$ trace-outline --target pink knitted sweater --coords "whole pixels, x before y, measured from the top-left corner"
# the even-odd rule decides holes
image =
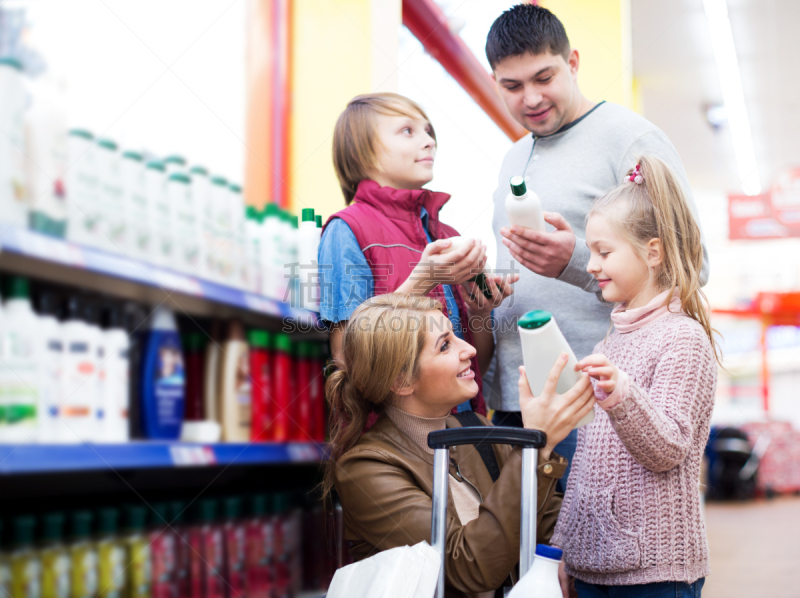
[[[552,544],[563,548],[567,572],[585,582],[604,585],[628,585],[670,581],[692,582],[709,574],[708,550],[699,490],[701,457],[708,438],[716,384],[717,368],[711,344],[700,324],[682,313],[669,313],[625,334],[615,331],[595,347],[595,353],[603,353],[628,376],[627,388],[619,403],[607,410],[597,408],[594,422],[580,430],[577,449]]]

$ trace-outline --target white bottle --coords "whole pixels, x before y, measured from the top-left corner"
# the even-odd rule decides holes
[[[102,341],[104,352],[102,394],[100,399],[102,414],[100,419],[98,440],[102,442],[115,443],[123,443],[129,441],[129,388],[130,374],[129,353],[130,347],[129,336],[122,325],[119,310],[112,307],[105,312],[105,328],[102,332]]]
[[[560,395],[569,390],[579,379],[581,374],[574,370],[577,360],[571,348],[564,337],[551,313],[543,310],[532,310],[518,319],[518,327],[522,348],[525,371],[532,394],[537,397],[544,389],[548,374],[560,355],[564,353],[568,353],[568,360],[559,378],[556,391]],[[594,420],[594,409],[579,421],[576,427],[581,427]]]
[[[189,176],[180,172],[175,172],[168,177],[167,191],[173,222],[173,229],[175,242],[174,251],[173,268],[191,275],[196,275],[200,264],[199,210],[195,209],[192,195],[191,180]]]
[[[233,230],[231,224],[231,212],[229,208],[229,194],[227,178],[215,175],[211,180],[211,193],[214,217],[214,238],[211,249],[213,254],[216,258],[214,266],[215,279],[218,283],[231,285],[234,278],[233,249],[235,241],[232,237]]]
[[[94,136],[84,129],[73,129],[68,132],[68,167],[65,178],[65,192],[67,200],[67,238],[71,241],[84,245],[96,245],[101,214],[99,179],[96,161],[97,148],[94,143]]]
[[[505,205],[510,225],[525,227],[541,232],[545,232],[546,228],[541,203],[539,198],[533,191],[527,191],[524,179],[520,176],[515,176],[510,179],[511,191],[505,201]]]
[[[26,112],[25,123],[26,183],[31,205],[30,218],[31,229],[56,237],[63,238],[66,230],[67,208],[64,192],[64,177],[68,166],[67,131],[63,97],[52,83],[46,79],[32,84],[34,99],[33,106]]]
[[[5,415],[0,436],[3,442],[10,443],[38,442],[39,411],[39,371],[41,343],[38,317],[31,307],[28,278],[13,275],[8,282],[7,296],[4,307],[4,343],[3,359],[0,365],[0,394]]]
[[[63,377],[64,342],[62,324],[54,317],[57,310],[54,296],[49,293],[44,293],[39,297],[38,306],[40,337],[40,364],[39,375],[40,385],[39,418],[40,424],[39,443],[54,443],[58,419],[58,411],[62,401]]]
[[[261,257],[260,261],[262,270],[261,279],[261,293],[265,296],[276,299],[279,295],[280,282],[277,277],[282,275],[282,268],[277,268],[280,260],[282,228],[278,206],[273,203],[268,203],[265,208],[261,231],[262,239],[260,246]]]
[[[72,297],[67,301],[66,318],[62,325],[64,340],[64,360],[62,400],[54,438],[57,443],[78,443],[94,441],[98,436],[97,416],[99,383],[98,378],[98,366],[99,336],[95,328],[85,321],[78,298]]]
[[[198,274],[202,278],[214,280],[213,267],[215,257],[212,252],[214,237],[213,204],[211,194],[211,186],[207,169],[201,166],[195,166],[190,169],[191,183],[191,190],[194,203],[199,215],[199,225],[201,240],[200,268]]]
[[[148,261],[152,261],[152,246],[149,201],[146,189],[144,160],[140,153],[132,151],[125,151],[121,157],[121,169],[124,209],[126,228],[125,243],[124,247],[125,251],[131,258]]]
[[[320,231],[317,227],[315,214],[313,208],[304,208],[301,213],[302,219],[297,234],[299,284],[297,293],[298,307],[319,311],[319,273],[317,259],[320,240]]]
[[[539,544],[536,548],[535,556],[532,565],[528,571],[514,586],[507,598],[562,598],[563,595],[558,577],[558,570],[564,552],[556,547]]]
[[[245,224],[245,209],[241,185],[231,183],[228,187],[228,207],[231,221],[233,245],[233,258],[234,268],[232,285],[238,288],[249,289],[247,254],[247,232]]]
[[[275,298],[280,301],[284,302],[291,303],[291,299],[292,277],[295,273],[296,268],[292,264],[296,261],[295,258],[297,252],[295,232],[293,226],[293,216],[287,211],[281,209],[279,213],[280,221],[280,240],[278,248],[276,268],[277,294]]]
[[[245,225],[247,240],[248,287],[248,291],[258,294],[261,294],[262,282],[261,248],[262,236],[262,224],[263,214],[257,210],[256,206],[247,206],[245,210],[246,218]]]
[[[153,263],[164,266],[170,266],[173,256],[174,239],[173,235],[171,210],[167,193],[165,171],[164,165],[159,161],[150,161],[146,163],[145,178],[146,191],[150,205],[151,215],[153,249],[152,254]]]
[[[24,127],[25,93],[21,63],[12,57],[1,57],[0,63],[0,132],[0,175],[0,222],[7,226],[12,224],[21,228],[28,228],[28,217],[26,211],[29,207],[27,191],[25,185]]]
[[[162,162],[165,166],[167,178],[168,177],[175,173],[186,173],[186,167],[187,163],[185,158],[179,155],[171,155],[164,158]]]
[[[101,230],[99,237],[99,246],[116,253],[124,251],[126,226],[125,217],[125,206],[122,186],[121,163],[120,154],[116,143],[108,139],[97,139],[97,160],[100,188],[100,196],[102,205]]]

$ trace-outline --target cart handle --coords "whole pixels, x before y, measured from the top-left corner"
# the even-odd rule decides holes
[[[547,437],[545,432],[512,427],[488,426],[476,426],[445,429],[432,432],[428,434],[428,446],[433,449],[447,448],[460,445],[485,443],[492,444],[506,444],[530,448],[540,449],[546,446]]]
[[[538,449],[545,447],[547,438],[545,432],[509,427],[476,426],[446,429],[432,432],[428,434],[428,446],[434,450],[433,486],[431,528],[431,545],[438,553],[441,565],[437,582],[435,598],[444,598],[445,580],[445,546],[448,493],[448,447],[468,444],[472,445],[484,443],[493,444],[508,444],[522,447],[520,561],[520,577],[526,574],[532,564],[535,549],[537,506],[537,479]]]

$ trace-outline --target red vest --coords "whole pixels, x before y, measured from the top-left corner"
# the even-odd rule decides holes
[[[459,236],[455,229],[440,222],[438,218],[440,209],[451,198],[448,194],[424,190],[400,190],[389,187],[383,187],[371,180],[363,180],[359,185],[352,204],[329,218],[326,225],[334,218],[340,218],[348,224],[355,236],[372,270],[376,295],[394,292],[408,278],[427,244],[427,240],[420,216],[423,205],[428,213],[428,229],[433,240]],[[486,410],[482,392],[482,382],[476,356],[471,366],[476,375],[475,379],[479,389],[478,394],[471,401],[473,410],[485,416]],[[474,345],[472,333],[468,326],[467,307],[457,289],[454,295],[461,318],[463,335],[466,341]],[[445,296],[442,286],[438,284],[428,296],[441,302],[447,315]]]

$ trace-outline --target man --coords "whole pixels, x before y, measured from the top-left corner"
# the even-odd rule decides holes
[[[495,376],[489,405],[495,409],[495,425],[522,425],[519,413],[517,366],[522,363],[521,345],[515,323],[520,316],[533,309],[550,310],[578,358],[588,355],[609,330],[612,305],[603,302],[599,286],[586,269],[590,253],[584,240],[585,218],[594,200],[619,183],[641,154],[659,157],[671,166],[681,180],[697,219],[697,212],[682,162],[666,135],[646,119],[621,106],[603,102],[596,104],[583,95],[578,87],[579,52],[571,47],[562,23],[549,10],[530,4],[520,4],[503,13],[493,24],[487,37],[486,54],[501,96],[512,117],[532,134],[516,142],[504,158],[494,199],[493,229],[498,242],[497,269],[509,268],[514,259],[523,267],[512,300],[495,310],[496,324]],[[546,221],[556,229],[542,234],[528,229],[511,230],[503,202],[510,191],[509,179],[517,174],[525,178],[528,188],[540,197]],[[572,461],[578,436],[575,430],[555,450]],[[703,283],[708,279],[708,260],[704,248]],[[569,468],[560,482],[565,490]]]

